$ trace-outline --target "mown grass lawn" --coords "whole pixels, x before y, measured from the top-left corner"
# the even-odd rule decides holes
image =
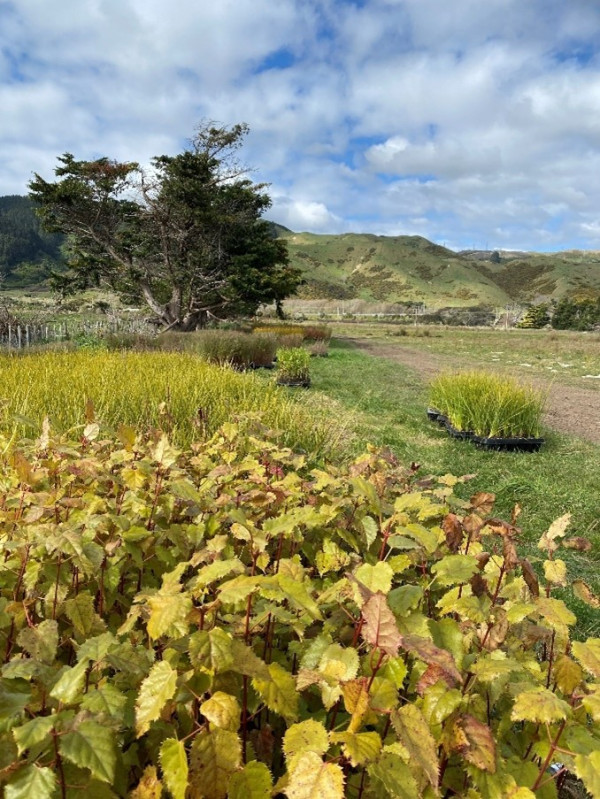
[[[333,342],[329,358],[311,360],[313,389],[334,398],[346,409],[353,412],[357,438],[354,446],[361,450],[366,443],[389,446],[403,462],[419,462],[423,474],[476,474],[474,478],[463,486],[458,486],[466,496],[481,490],[492,491],[497,497],[495,514],[508,519],[515,502],[521,503],[522,551],[536,564],[543,560],[536,546],[538,539],[554,519],[568,512],[573,513],[570,534],[588,537],[593,543],[593,550],[583,554],[564,549],[560,556],[568,563],[569,574],[585,580],[596,593],[600,593],[600,446],[546,431],[546,444],[538,454],[486,452],[468,443],[454,440],[426,418],[427,385],[414,371],[387,360],[360,353],[344,342]],[[579,619],[578,634],[600,636],[600,612],[578,601],[567,588],[564,597]]]

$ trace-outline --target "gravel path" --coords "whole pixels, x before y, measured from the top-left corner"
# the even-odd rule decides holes
[[[542,380],[528,376],[529,381],[548,392],[548,404],[545,422],[549,427],[563,433],[579,437],[600,444],[600,392],[591,389]],[[359,349],[375,357],[382,357],[396,362],[415,370],[426,379],[430,379],[443,369],[464,367],[464,362],[459,362],[450,355],[444,356],[410,348],[396,342],[380,342],[361,339],[350,338],[346,340]],[[489,368],[494,370],[495,364],[490,363]]]

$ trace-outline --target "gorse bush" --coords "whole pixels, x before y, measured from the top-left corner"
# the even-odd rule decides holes
[[[141,428],[160,428],[167,430],[177,444],[183,446],[215,432],[221,424],[238,414],[251,414],[258,421],[279,432],[283,443],[306,451],[317,457],[331,454],[343,444],[346,433],[343,420],[336,426],[331,423],[331,410],[308,399],[301,404],[285,396],[283,391],[251,374],[240,375],[231,370],[210,365],[192,354],[164,352],[91,352],[57,353],[52,352],[16,358],[0,357],[0,430],[26,434],[37,427],[47,414],[55,430],[63,431],[85,422],[85,405],[91,405],[98,420],[107,427],[115,429],[121,424],[135,425]],[[337,407],[335,417],[341,417]]]
[[[457,430],[470,431],[482,437],[527,438],[539,436],[545,404],[545,398],[541,391],[520,384],[510,377],[477,371],[457,373],[444,373],[433,381],[430,388],[430,404],[445,415]]]
[[[0,512],[0,643],[5,658],[0,677],[0,778],[6,798],[159,797],[163,791],[176,799],[259,799],[424,798],[459,796],[468,799],[551,799],[566,769],[578,775],[595,798],[600,796],[600,639],[569,641],[574,616],[552,592],[568,581],[559,546],[585,548],[583,538],[565,539],[568,517],[557,520],[541,539],[543,583],[517,551],[517,512],[509,524],[492,517],[493,494],[477,494],[467,503],[453,496],[456,478],[420,479],[385,453],[370,450],[348,468],[311,469],[303,458],[262,439],[243,438],[228,424],[213,439],[182,454],[162,436],[143,442],[132,428],[122,427],[117,441],[100,439],[98,425],[89,423],[79,443],[52,438],[46,426],[38,442],[16,446],[0,457],[2,504]],[[574,584],[582,598],[599,603],[583,583]]]

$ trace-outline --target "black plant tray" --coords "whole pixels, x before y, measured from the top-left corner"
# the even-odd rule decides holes
[[[460,440],[464,440],[473,441],[476,435],[471,431],[464,431],[456,429],[449,420],[445,417],[444,425],[449,434],[454,438]]]
[[[310,387],[311,383],[310,377],[302,380],[295,380],[278,377],[276,381],[278,385],[289,387],[299,387],[306,388]]]
[[[434,408],[427,408],[426,412],[429,420],[434,422],[439,420],[439,417],[443,414]]]
[[[489,450],[500,451],[505,451],[538,452],[545,440],[542,438],[509,438],[473,436],[473,442],[481,448]]]

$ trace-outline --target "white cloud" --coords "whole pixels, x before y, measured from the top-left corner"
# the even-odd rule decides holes
[[[595,0],[455,0],[370,0],[362,6],[340,0],[224,0],[213,2],[150,0],[14,0],[4,3],[0,40],[0,193],[23,193],[33,170],[49,176],[57,155],[68,149],[80,159],[102,155],[145,162],[154,154],[179,151],[201,117],[228,123],[247,121],[252,128],[243,157],[258,168],[255,178],[271,182],[274,203],[269,216],[292,228],[319,231],[365,230],[381,233],[415,232],[460,246],[491,244],[520,247],[597,246],[600,191],[592,178],[600,164],[600,7]]]

